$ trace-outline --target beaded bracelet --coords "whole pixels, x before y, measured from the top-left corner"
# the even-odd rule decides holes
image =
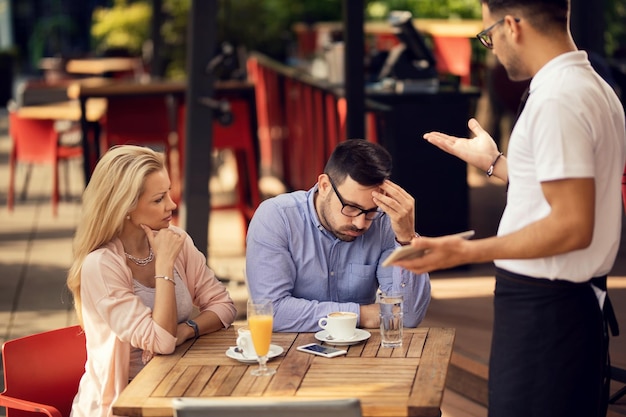
[[[502,155],[503,157],[503,153],[501,151],[495,158],[494,160],[486,172],[487,177],[491,177],[493,174],[494,168],[497,162]]]
[[[170,282],[174,285],[176,285],[175,280],[167,276],[163,275],[156,275],[155,278],[156,279],[158,278],[163,279]]]

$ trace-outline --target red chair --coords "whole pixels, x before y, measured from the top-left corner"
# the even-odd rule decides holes
[[[339,119],[340,141],[347,139],[346,134],[347,100],[343,97],[337,99],[336,109]],[[365,139],[370,142],[378,143],[377,120],[375,112],[367,111],[365,117],[366,131],[366,135]],[[335,148],[333,147],[331,151]]]
[[[80,379],[84,373],[86,358],[85,336],[80,326],[72,326],[23,337],[5,342],[2,348],[5,390],[0,395],[0,406],[7,408],[6,417],[33,417],[33,413],[40,413],[52,417],[66,417],[70,415],[72,401],[77,392]]]
[[[283,178],[282,152],[283,144],[286,133],[283,105],[280,92],[282,83],[280,75],[275,71],[260,64],[257,58],[252,57],[247,60],[248,79],[254,84],[255,97],[256,103],[257,126],[261,166],[262,170],[274,173]]]
[[[310,154],[305,153],[304,147],[306,134],[305,117],[306,112],[305,107],[305,99],[303,91],[303,84],[294,78],[285,78],[284,85],[284,103],[286,134],[284,142],[283,159],[284,177],[289,189],[308,189],[312,183],[311,175],[305,169],[304,161],[310,158]]]
[[[233,205],[212,206],[212,209],[218,210],[236,208],[241,214],[244,221],[244,230],[247,234],[247,227],[256,209],[261,201],[259,186],[259,174],[255,141],[257,137],[252,127],[251,120],[252,115],[249,101],[242,99],[233,99],[229,101],[233,118],[232,123],[225,126],[217,121],[213,121],[213,134],[212,145],[214,150],[231,149],[234,153],[237,165],[237,202]],[[178,107],[177,124],[181,193],[183,180],[186,135],[185,130],[185,117],[186,107],[183,101]]]
[[[145,95],[143,96],[112,96],[107,98],[107,111],[103,120],[104,132],[104,150],[114,145],[129,144],[145,146],[154,145],[164,150],[169,165],[171,148],[169,138],[174,129],[171,122],[171,108],[168,102],[168,97],[164,95]]]
[[[52,184],[53,184],[52,197],[53,214],[56,216],[58,212],[59,191],[58,170],[60,161],[66,161],[72,158],[82,158],[82,146],[66,146],[59,143],[60,133],[55,130],[55,120],[49,119],[37,119],[20,117],[16,111],[9,111],[9,134],[12,139],[12,149],[10,155],[9,189],[7,203],[9,211],[13,211],[15,188],[15,171],[17,163],[36,164],[48,164],[53,167]],[[26,194],[30,173],[30,169],[26,176],[22,195]],[[66,180],[69,173],[66,172]]]
[[[327,153],[332,151],[341,141],[345,140],[345,122],[347,111],[347,107],[345,98],[338,98],[333,94],[329,92],[325,92],[326,130],[326,141]],[[329,155],[325,155],[326,159],[327,159]]]
[[[437,66],[438,73],[447,73],[459,76],[463,85],[471,85],[471,59],[472,53],[470,39],[463,37],[433,36],[434,50]]]

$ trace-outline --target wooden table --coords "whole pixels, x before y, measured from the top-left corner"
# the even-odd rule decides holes
[[[45,104],[20,107],[17,111],[19,116],[29,118],[43,119],[66,120],[77,122],[81,120],[82,114],[80,104],[78,100],[69,100],[67,101]],[[107,105],[106,99],[96,99],[89,102],[86,106],[86,120],[89,122],[97,122],[105,114]]]
[[[231,328],[188,341],[178,347],[173,354],[155,357],[126,388],[113,406],[113,414],[132,416],[173,416],[171,400],[176,397],[222,397],[235,398],[254,397],[300,399],[360,398],[364,416],[438,416],[444,390],[447,371],[453,348],[455,329],[427,328],[405,329],[402,348],[380,348],[380,336],[378,329],[368,329],[372,335],[367,341],[348,347],[348,355],[329,359],[297,351],[297,346],[316,341],[313,333],[275,333],[271,342],[284,348],[284,353],[268,362],[268,366],[278,369],[272,377],[254,377],[249,372],[258,365],[241,363],[224,355],[227,349],[235,344],[237,333]]]
[[[82,74],[99,75],[111,73],[122,73],[129,72],[142,73],[143,71],[141,58],[125,57],[106,57],[104,58],[74,59],[68,61],[66,65],[65,71],[71,74]]]

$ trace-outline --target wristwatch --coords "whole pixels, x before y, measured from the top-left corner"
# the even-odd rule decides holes
[[[398,240],[397,237],[395,239],[397,243],[398,243],[402,246],[406,246],[410,244],[411,242],[411,240],[404,242]],[[416,232],[414,232],[414,237],[420,237],[420,235]]]
[[[190,319],[185,322],[185,323],[192,328],[193,328],[195,334],[195,338],[198,338],[199,336],[199,330],[198,326],[196,322]]]

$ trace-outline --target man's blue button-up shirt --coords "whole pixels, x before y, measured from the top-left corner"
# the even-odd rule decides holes
[[[398,267],[382,267],[383,260],[398,246],[389,218],[385,216],[373,221],[368,231],[351,242],[342,241],[323,227],[318,218],[314,204],[314,197],[317,191],[317,185],[307,191],[298,191],[277,196],[263,202],[257,209],[249,227],[247,237],[246,268],[247,283],[252,299],[266,298],[274,300],[274,331],[319,331],[318,320],[333,311],[351,311],[359,314],[359,305],[375,303],[378,289],[383,292],[398,291],[404,293],[404,326],[417,327],[424,317],[430,300],[430,284],[428,274],[416,274]]]

